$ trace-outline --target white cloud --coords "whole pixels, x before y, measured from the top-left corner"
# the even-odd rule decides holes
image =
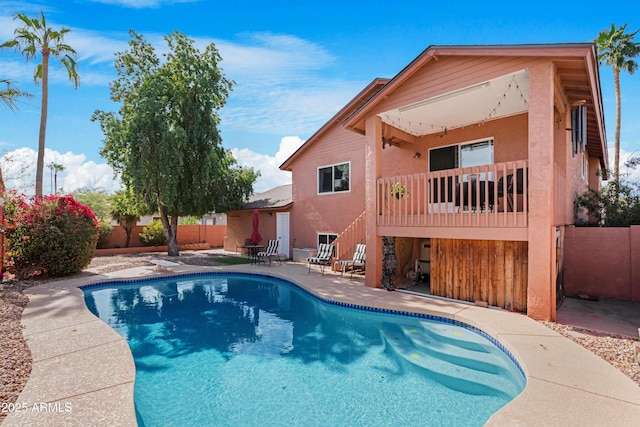
[[[222,110],[222,119],[225,126],[237,129],[250,130],[254,132],[273,134],[297,134],[309,136],[319,128],[352,98],[364,85],[357,83],[324,80],[298,87],[283,85],[265,86],[262,91],[246,86],[239,86],[231,93],[228,105]]]
[[[15,58],[2,60],[2,78],[11,80],[15,82],[19,80],[32,82],[35,69],[35,65],[31,63],[27,63],[16,55]]]
[[[144,8],[156,8],[160,7],[165,4],[188,3],[194,2],[199,0],[92,0],[93,2],[107,4],[129,8],[141,9]]]
[[[305,138],[311,135],[363,88],[367,82],[345,80],[329,76],[336,58],[321,45],[292,35],[268,33],[244,33],[231,41],[197,36],[194,43],[201,49],[214,41],[222,58],[221,66],[227,78],[236,82],[221,116],[225,129],[272,135],[300,135]],[[114,54],[128,48],[129,35],[124,32],[96,32],[83,28],[73,28],[66,38],[79,54],[79,71],[82,87],[104,88],[116,77],[113,66]],[[257,153],[249,149],[236,148],[232,151],[240,163],[259,169],[262,175],[256,184],[256,191],[260,192],[291,181],[289,172],[279,171],[278,166],[294,151],[288,147],[297,147],[303,142],[297,137],[284,137],[275,156]],[[107,165],[89,162],[80,154],[67,153],[74,158],[62,158],[63,154],[58,153],[46,162],[54,161],[65,166],[66,170],[60,174],[58,181],[66,192],[85,185],[112,188],[112,174]],[[38,111],[38,90],[32,83],[34,61],[28,63],[16,53],[2,50],[0,54],[0,67],[5,78],[10,78],[22,89],[36,94],[36,98],[28,101],[29,110]],[[146,40],[154,46],[159,56],[168,50],[162,34],[142,32]],[[112,0],[113,4],[129,7],[149,7],[160,4],[160,0]],[[2,24],[15,28],[12,17],[4,16],[0,5],[0,37],[7,40],[13,36]],[[64,70],[56,66],[51,69],[53,83],[70,85]],[[87,108],[87,116],[108,100],[102,92]],[[85,150],[79,145],[68,145],[75,151]],[[27,144],[12,140],[12,148]],[[45,169],[45,193],[50,188]],[[264,151],[270,152],[275,147],[265,147]],[[23,186],[35,181],[30,177]],[[21,113],[27,112],[25,104],[21,109]],[[50,21],[55,28],[61,25]],[[236,145],[233,141],[227,140],[230,145]],[[33,192],[33,184],[28,189]]]
[[[78,28],[72,28],[65,39],[77,52],[79,61],[86,61],[88,66],[99,63],[106,63],[110,64],[114,61],[116,52],[125,51],[128,47],[129,37],[127,33],[114,33],[110,34],[105,32],[99,33]],[[105,34],[110,35],[110,37],[105,36]]]
[[[85,155],[70,152],[62,153],[49,149],[45,149],[45,165],[43,185],[43,192],[47,194],[51,192],[55,179],[47,165],[53,162],[63,166],[64,170],[57,173],[57,187],[67,193],[86,187],[92,189],[103,189],[112,193],[122,188],[118,180],[114,180],[114,170],[105,163],[97,163],[93,161],[87,161]],[[255,184],[254,188],[255,192],[259,193],[280,185],[291,183],[291,173],[279,170],[279,166],[305,142],[296,136],[288,136],[281,139],[278,150],[274,156],[257,153],[251,150],[235,148],[231,150],[240,165],[252,167],[262,173]],[[6,187],[28,195],[34,194],[35,184],[35,166],[37,158],[37,151],[29,148],[20,148],[9,152],[0,158],[0,163]]]
[[[233,155],[241,166],[248,166],[260,171],[261,175],[256,182],[254,186],[255,193],[263,192],[277,186],[291,183],[291,173],[279,169],[280,165],[303,144],[303,140],[296,136],[289,136],[282,138],[279,147],[278,152],[273,156],[257,153],[248,149],[241,149],[235,148],[231,150]]]
[[[285,161],[299,148],[300,148],[305,141],[296,136],[288,136],[281,139],[278,152],[276,153],[275,157],[278,167]]]
[[[233,40],[225,40],[206,37],[194,37],[196,46],[201,49],[213,41],[222,56],[221,66],[227,78],[236,82],[227,104],[221,113],[223,121],[229,128],[276,135],[310,135],[365,86],[367,82],[343,80],[326,76],[336,61],[335,57],[321,45],[293,35],[264,33],[243,33]],[[116,53],[128,49],[129,35],[125,32],[97,32],[83,28],[72,28],[66,40],[78,53],[78,71],[82,87],[97,86],[105,87],[116,78],[113,63]],[[25,62],[16,52],[4,50],[0,52],[0,66],[4,78],[12,79],[21,89],[36,93],[37,89],[32,85],[35,62]],[[10,15],[0,15],[0,39],[11,39],[16,24]],[[167,51],[164,34],[142,32],[146,40],[154,46],[159,56]],[[49,73],[53,85],[71,85],[63,67],[54,66]],[[153,4],[160,5],[160,0],[119,1],[112,2],[131,7],[146,7]],[[54,27],[61,26],[55,22],[48,22]]]
[[[115,52],[125,50],[128,46],[129,35],[125,33],[113,34],[109,37],[86,30],[72,28],[65,38],[65,42],[74,48],[78,54],[78,72],[82,85],[107,85],[115,78],[115,71],[113,67]],[[33,84],[33,76],[39,60],[27,62],[20,52],[13,49],[2,49],[0,53],[0,61],[2,72],[2,78],[7,78],[21,85]],[[53,58],[49,76],[52,84],[59,84],[63,83],[70,84],[66,70],[57,60]],[[18,24],[9,16],[0,16],[0,41],[10,40],[14,37],[13,30]],[[48,22],[53,28],[61,28],[56,23]]]
[[[313,43],[298,37],[290,35],[267,33],[252,33],[246,35],[239,41],[213,40],[223,59],[222,64],[225,72],[237,76],[244,81],[277,82],[297,80],[312,71],[324,69],[335,62],[335,58],[319,44]]]
[[[113,169],[105,163],[97,163],[93,161],[87,161],[85,154],[76,154],[71,152],[61,153],[45,148],[45,164],[43,184],[43,193],[51,194],[55,179],[47,165],[53,162],[63,166],[64,170],[57,173],[57,187],[68,193],[84,187],[92,189],[103,189],[111,193],[115,192],[121,188],[119,181],[115,180]],[[4,180],[7,188],[29,195],[35,194],[35,167],[37,159],[37,152],[29,148],[20,148],[4,154],[0,160]]]
[[[268,33],[249,34],[238,42],[219,40],[214,41],[223,59],[221,65],[228,78],[237,82],[222,113],[224,125],[233,128],[278,135],[289,134],[310,135],[365,86],[361,81],[346,81],[321,75],[320,70],[324,72],[335,62],[335,58],[320,45],[294,36]]]

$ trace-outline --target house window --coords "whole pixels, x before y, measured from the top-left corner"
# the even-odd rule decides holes
[[[318,193],[328,193],[348,191],[350,190],[350,162],[337,164],[320,167],[318,169]]]
[[[331,244],[338,236],[337,234],[331,233],[318,233],[318,248],[320,244]]]
[[[429,150],[429,168],[430,172],[452,169],[493,164],[493,147],[494,143],[493,139],[481,139],[483,140],[472,141],[459,144],[436,148]],[[453,189],[457,183],[457,178],[455,184],[453,177],[448,177],[443,177],[433,182],[432,194],[431,196],[433,201],[444,202],[449,202],[453,200]],[[488,179],[492,181],[493,177],[491,172],[487,178],[484,173],[480,173],[478,179],[484,180]],[[468,181],[468,175],[462,175],[462,182]]]
[[[432,149],[429,150],[429,170],[434,171],[475,166],[485,165],[493,163],[493,139],[482,140],[470,142]]]
[[[588,177],[589,179],[588,172],[588,157],[586,152],[583,152],[582,159],[582,176],[588,183]]]

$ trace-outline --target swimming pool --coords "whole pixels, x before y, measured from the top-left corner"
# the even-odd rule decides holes
[[[524,375],[508,354],[493,343],[481,332],[454,321],[423,315],[407,315],[322,301],[290,282],[265,276],[240,273],[209,273],[160,279],[100,284],[83,288],[88,308],[128,340],[136,365],[135,403],[140,426],[190,425],[483,425],[489,417],[521,392],[525,384]]]

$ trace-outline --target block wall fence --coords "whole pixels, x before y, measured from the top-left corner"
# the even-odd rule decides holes
[[[567,226],[565,230],[564,249],[564,274],[565,294],[570,295],[581,294],[603,298],[612,298],[636,302],[640,302],[640,225],[628,227],[607,227],[609,228]]]
[[[178,225],[177,239],[181,250],[187,250],[191,249],[198,250],[207,249],[215,247],[222,247],[227,233],[227,225]],[[96,255],[107,255],[142,252],[153,252],[155,247],[160,251],[166,250],[166,246],[162,247],[156,247],[143,246],[139,238],[139,234],[144,227],[142,226],[135,226],[132,232],[129,247],[125,249],[126,237],[124,230],[121,226],[114,226],[113,231],[107,239],[106,245],[101,249],[96,250]]]

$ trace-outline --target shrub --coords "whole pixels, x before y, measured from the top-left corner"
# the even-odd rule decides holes
[[[108,236],[110,236],[113,231],[113,226],[107,221],[99,221],[99,231],[97,243],[97,248],[104,248],[107,242]]]
[[[640,224],[640,182],[632,181],[609,181],[600,191],[589,189],[575,198],[575,219],[576,225],[589,226],[624,227]]]
[[[178,223],[180,225],[198,225],[200,222],[200,218],[191,216],[188,216],[184,217],[180,217]]]
[[[141,233],[139,235],[141,242],[146,246],[162,246],[166,245],[166,237],[164,233],[164,229],[161,221],[155,220],[143,228]]]
[[[25,200],[25,197],[14,196],[7,199],[7,220],[4,230],[7,240],[8,254],[11,258],[18,277],[36,276],[41,274],[52,276],[63,276],[76,273],[89,264],[93,256],[98,236],[98,223],[91,209],[79,203],[70,195],[60,197],[52,195],[37,199]]]

